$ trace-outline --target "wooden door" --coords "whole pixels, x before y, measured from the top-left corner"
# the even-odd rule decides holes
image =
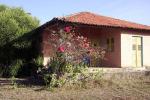
[[[135,37],[131,37],[133,38],[133,43],[132,41],[133,45],[132,43],[133,58],[133,66],[136,67],[141,67],[142,65],[142,37],[134,36]]]

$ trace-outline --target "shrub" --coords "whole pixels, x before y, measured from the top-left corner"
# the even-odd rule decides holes
[[[34,58],[34,64],[39,68],[40,66],[40,69],[43,65],[43,57],[39,55],[35,60]]]
[[[4,67],[0,66],[0,77],[2,77],[3,73],[3,68]]]
[[[54,87],[59,87],[64,85],[62,84],[68,83],[73,84],[77,82],[85,83],[88,78],[89,80],[90,75],[87,71],[87,67],[90,66],[90,57],[94,57],[96,58],[103,59],[104,55],[103,49],[99,47],[97,48],[92,48],[89,40],[85,37],[81,36],[77,36],[77,35],[75,32],[73,27],[71,26],[66,26],[68,27],[58,29],[57,31],[55,30],[51,30],[47,29],[44,31],[49,32],[50,36],[49,37],[49,42],[54,52],[53,55],[50,55],[52,58],[49,63],[47,68],[43,70],[42,74],[46,84],[48,86],[51,88]]]
[[[21,60],[17,59],[19,60],[14,61],[10,69],[10,75],[12,76],[11,80],[14,87],[15,89],[17,86],[16,79],[15,78],[17,75],[20,69],[23,64],[22,60]]]
[[[10,75],[16,77],[19,71],[19,70],[23,64],[23,61],[21,60],[18,60],[14,61],[14,62],[11,67],[10,70]]]

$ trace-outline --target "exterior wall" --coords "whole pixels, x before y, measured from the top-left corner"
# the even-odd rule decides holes
[[[42,39],[43,37],[42,46],[42,50],[43,58],[43,62],[44,66],[46,66],[50,58],[50,54],[52,53],[51,48],[51,46],[49,42],[48,41],[48,37],[49,33],[47,32],[43,32],[43,34],[42,32],[43,36]]]
[[[142,43],[143,47],[143,58],[142,56],[143,60],[143,66],[150,66],[150,60],[149,62],[150,58],[150,52],[149,54],[150,50],[150,33],[144,32],[128,31],[124,31],[126,32],[122,32],[121,35],[121,66],[124,67],[131,67],[133,66],[132,61],[133,61],[133,57],[132,52],[133,54],[132,49],[132,37],[135,36],[140,36],[142,37],[143,45]]]
[[[143,66],[150,66],[150,60],[149,62],[150,56],[150,52],[149,54],[150,48],[150,33],[139,31],[127,31],[119,29],[104,27],[96,27],[86,26],[82,26],[78,25],[80,26],[76,26],[76,29],[77,33],[82,33],[80,34],[88,38],[92,41],[97,41],[101,47],[106,48],[107,48],[107,38],[112,37],[114,38],[114,51],[112,52],[106,52],[104,60],[100,61],[100,66],[98,67],[131,67],[132,65],[132,36],[142,36],[143,38]],[[44,59],[44,65],[46,65],[52,55],[54,54],[51,48],[51,44],[48,42],[48,38],[50,33],[44,30],[43,29],[42,36],[42,52]],[[47,28],[54,30],[57,29],[58,26],[54,25]]]
[[[117,30],[109,29],[111,30],[105,29],[104,32],[102,32],[104,36],[103,38],[102,36],[103,41],[106,42],[106,39],[110,37],[113,37],[114,39],[114,51],[112,52],[106,52],[106,59],[104,61],[104,66],[113,67],[120,67],[121,65],[121,58],[120,60],[121,56],[121,51],[120,53],[121,49],[121,47],[120,40],[121,42],[120,37],[120,32],[121,31]],[[106,30],[108,31],[105,31]]]
[[[119,29],[108,28],[104,27],[106,28],[98,27],[100,28],[92,27],[81,27],[77,29],[82,33],[82,34],[90,39],[92,40],[90,41],[98,41],[100,44],[100,46],[106,49],[107,47],[107,38],[113,37],[114,39],[114,51],[112,52],[107,52],[106,50],[105,58],[106,59],[102,60],[99,67],[120,67],[121,65],[121,47],[120,40],[121,42],[120,38],[121,40],[120,36],[121,37],[120,35],[121,33]]]
[[[42,43],[40,44],[42,44],[41,48],[42,46],[42,51],[41,51],[43,55],[43,59],[44,57],[43,61],[43,65],[46,66],[49,61],[51,56],[53,56],[54,52],[53,54],[54,51],[52,50],[51,43],[49,41],[49,36],[51,33],[45,29],[46,30],[43,30],[42,34],[41,32],[42,36]],[[57,25],[55,25],[47,27],[47,29],[52,30],[57,30]]]
[[[95,27],[85,26],[80,26],[80,25],[76,27],[77,34],[78,33],[82,33],[80,34],[88,38],[92,41],[97,41],[101,47],[106,48],[107,46],[107,38],[112,37],[113,37],[115,42],[114,43],[114,51],[112,52],[106,52],[105,57],[105,59],[101,61],[100,62],[99,68],[100,67],[120,67],[121,65],[121,58],[120,60],[121,56],[120,37],[120,30],[118,30],[110,28]],[[53,53],[52,49],[51,51],[51,46],[49,42],[48,43],[48,38],[50,33],[44,30],[42,33],[42,52],[44,59],[44,63],[45,67],[48,61],[49,61],[50,57]],[[48,27],[49,29],[53,29],[53,30],[57,29],[57,25]]]
[[[131,34],[123,33],[121,35],[121,67],[127,67],[132,66],[132,35]]]
[[[148,67],[150,67],[150,35],[146,35],[148,36],[143,36],[143,66]]]

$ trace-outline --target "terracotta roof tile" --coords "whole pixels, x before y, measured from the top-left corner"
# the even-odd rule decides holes
[[[106,26],[116,27],[127,28],[139,29],[146,30],[150,30],[150,26],[139,24],[127,21],[122,20],[109,17],[103,16],[88,12],[82,12],[68,16],[59,18],[57,19],[69,22],[73,22],[85,24],[95,25]]]

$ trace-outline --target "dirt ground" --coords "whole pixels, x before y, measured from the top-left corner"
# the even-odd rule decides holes
[[[11,83],[10,79],[0,78],[0,100],[150,100],[150,74],[137,73],[133,75],[129,75],[117,74],[109,75],[109,77],[104,77],[105,81],[102,81],[101,85],[91,86],[94,84],[89,82],[86,88],[79,89],[81,88],[66,88],[56,89],[52,92],[53,91],[49,91],[42,86],[36,85],[25,85],[27,84],[22,85],[17,88],[14,89]]]

